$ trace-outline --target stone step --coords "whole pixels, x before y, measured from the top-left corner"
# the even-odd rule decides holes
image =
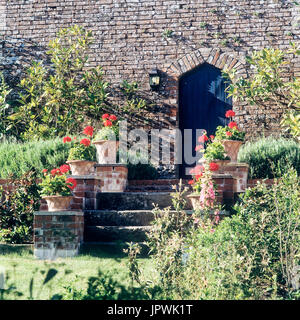
[[[121,210],[119,211],[127,210],[153,210],[154,204],[158,205],[160,209],[170,206],[172,207],[172,203],[171,192],[135,192],[113,193],[97,193],[96,198],[96,210]],[[186,209],[191,209],[191,204],[188,199]]]
[[[120,242],[142,242],[146,240],[146,232],[152,228],[149,226],[86,226],[85,230],[84,241],[87,242],[113,242],[117,241]]]
[[[151,221],[153,220],[154,216],[151,210],[126,210],[122,211],[116,210],[92,210],[85,212],[85,224],[88,226],[100,226],[98,225],[105,226],[145,226],[150,225]]]
[[[152,210],[126,210],[122,211],[114,210],[92,210],[88,211],[85,211],[85,225],[88,226],[145,226],[149,226],[154,219],[154,215]],[[186,210],[187,214],[191,213],[191,210]],[[172,209],[170,212],[174,212]]]

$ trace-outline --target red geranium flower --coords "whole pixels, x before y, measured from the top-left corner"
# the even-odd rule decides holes
[[[213,162],[212,161],[209,165],[209,167],[211,171],[215,171],[219,170],[219,165],[217,163]]]
[[[46,169],[43,169],[42,172],[45,173],[49,170]]]
[[[110,120],[106,120],[104,123],[104,126],[107,127],[111,127],[112,126],[112,122]]]
[[[72,139],[68,136],[67,136],[63,138],[63,143],[70,142]]]
[[[203,145],[198,145],[195,147],[195,151],[199,151],[199,150],[203,149]]]
[[[210,135],[210,139],[212,140],[216,137],[214,135]]]
[[[203,176],[202,172],[198,174],[195,176],[195,178],[197,181]]]
[[[82,144],[88,147],[90,145],[91,141],[90,140],[85,138],[86,139],[82,139],[80,142],[80,144]]]
[[[113,121],[117,120],[117,117],[115,115],[111,115],[109,118],[109,120]]]
[[[57,175],[61,175],[61,173],[60,169],[56,168],[51,170],[51,175],[53,176]]]
[[[235,112],[233,110],[229,110],[225,113],[225,117],[227,118],[234,117],[235,116]]]
[[[228,125],[229,128],[234,129],[232,128],[237,128],[237,123],[233,121],[231,121]]]
[[[59,167],[61,168],[59,168],[61,173],[63,173],[63,174],[68,172],[69,170],[70,172],[70,166],[66,164],[63,165]]]
[[[83,134],[88,135],[86,136],[91,136],[92,138],[94,129],[92,126],[88,126],[84,128],[86,129],[83,130]]]
[[[194,184],[194,180],[189,180],[188,183],[190,185]]]
[[[203,135],[198,138],[198,142],[203,143],[209,140],[207,136],[205,135]]]
[[[75,190],[74,189],[77,185],[77,181],[73,178],[69,177],[71,178],[66,179],[66,181],[68,188],[70,188],[71,190]]]
[[[109,119],[109,114],[103,114],[102,117],[103,120],[107,119],[108,117]]]
[[[226,132],[226,136],[230,137],[231,135],[232,137],[232,133],[228,131]]]

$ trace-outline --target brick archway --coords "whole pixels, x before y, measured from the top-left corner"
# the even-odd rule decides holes
[[[175,61],[164,70],[165,77],[162,82],[162,90],[165,98],[164,103],[168,108],[168,113],[170,129],[179,128],[179,79],[188,72],[198,67],[204,63],[207,63],[222,70],[225,69],[231,70],[230,69],[234,68],[238,77],[247,76],[246,64],[244,57],[240,56],[238,57],[228,52],[224,52],[218,48],[214,48],[210,49],[206,48],[202,48],[194,51],[181,57]],[[233,109],[236,113],[235,120],[239,123],[244,113],[245,102],[237,104],[233,101]],[[179,165],[175,165],[175,176],[179,178]]]
[[[235,68],[237,76],[246,76],[247,74],[244,57],[238,57],[228,52],[224,52],[218,48],[207,49],[209,48],[201,48],[181,57],[175,61],[165,69],[165,79],[163,80],[162,87],[166,97],[164,103],[169,106],[170,114],[170,120],[176,120],[176,125],[178,128],[178,112],[179,90],[179,80],[181,76],[199,66],[205,62],[220,69],[230,69]],[[239,117],[238,107],[233,102],[233,108],[237,114],[237,121]]]

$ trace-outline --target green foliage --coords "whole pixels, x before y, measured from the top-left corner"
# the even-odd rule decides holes
[[[167,29],[163,31],[162,36],[164,39],[171,38],[174,36],[174,31],[169,29]]]
[[[58,167],[66,162],[71,144],[67,143],[63,143],[61,139],[55,139],[53,140],[41,141],[22,143],[4,142],[0,144],[0,178],[8,178],[11,174],[15,177],[20,178],[22,175],[31,170],[35,170],[40,178],[43,169],[50,169],[56,167]]]
[[[273,178],[274,175],[280,177],[285,172],[287,167],[290,166],[294,167],[300,175],[300,148],[299,144],[292,140],[281,138],[267,137],[269,138],[262,138],[254,142],[248,142],[242,146],[237,157],[239,162],[244,162],[249,164],[249,178]]]
[[[266,48],[260,51],[254,51],[251,56],[247,57],[247,63],[254,68],[253,74],[247,78],[237,77],[236,70],[224,70],[223,75],[232,81],[227,88],[228,96],[232,96],[236,101],[245,101],[252,105],[264,106],[273,105],[283,110],[285,113],[281,123],[295,138],[300,139],[299,134],[300,90],[300,80],[298,77],[287,81],[285,71],[291,61],[290,55],[299,56],[300,51],[293,42],[291,48],[285,51],[272,48]]]
[[[218,126],[215,134],[215,138],[218,140],[233,140],[244,141],[245,136],[245,132],[243,132],[237,129],[236,127],[232,128],[228,127],[229,126],[221,127],[223,126]],[[230,132],[232,135],[230,136],[226,135],[226,132]]]
[[[241,199],[239,204],[235,205],[236,214],[230,218],[226,218],[211,232],[204,228],[199,228],[196,233],[192,234],[189,250],[190,256],[185,271],[189,278],[188,290],[192,293],[192,297],[198,299],[273,299],[290,298],[297,287],[293,287],[293,274],[299,265],[300,240],[300,186],[296,171],[289,170],[270,188],[262,183],[252,189],[248,189]]]
[[[118,141],[119,139],[119,126],[117,125],[115,125],[111,127],[102,127],[96,134],[93,140],[93,141],[110,140],[114,140]]]
[[[95,161],[96,159],[96,149],[94,145],[92,145],[86,146],[77,142],[78,143],[73,144],[69,152],[68,159],[69,160],[80,160]]]
[[[55,195],[62,196],[69,196],[72,194],[70,188],[68,187],[73,185],[66,182],[67,178],[65,174],[52,176],[54,175],[50,174],[46,174],[39,185],[41,189],[40,193],[42,197],[43,196],[51,196]]]
[[[205,159],[210,160],[225,160],[229,159],[226,155],[224,147],[220,141],[214,140],[214,141],[208,144],[204,154]]]
[[[285,114],[284,115],[281,121],[281,123],[283,126],[286,132],[289,132],[294,138],[298,140],[298,143],[300,143],[300,113],[294,110],[291,110],[291,111]]]
[[[7,121],[7,116],[9,112],[9,105],[7,102],[7,98],[9,94],[11,91],[8,86],[5,82],[4,77],[2,73],[0,73],[0,139],[4,137],[3,136],[7,135],[9,130],[10,130],[9,124]]]
[[[173,196],[173,205],[175,209],[174,211],[169,208],[162,210],[156,207],[153,211],[154,215],[153,228],[149,231],[147,244],[150,249],[150,253],[159,275],[159,284],[162,289],[162,295],[164,299],[173,298],[174,292],[177,291],[177,297],[183,298],[183,293],[181,290],[181,283],[183,272],[182,259],[187,235],[193,223],[192,218],[186,214],[184,210],[186,203],[183,197],[187,189],[183,189],[181,183],[177,192]]]
[[[39,193],[39,189],[36,183],[37,175],[33,172],[29,172],[17,180],[13,180],[12,182],[16,187],[11,191],[0,190],[2,199],[0,203],[0,242],[15,243],[27,243],[32,241],[33,223],[33,213],[39,209],[39,201],[40,197]]]
[[[134,164],[130,163],[128,163],[128,180],[154,180],[158,178],[158,172],[154,166],[150,163],[145,164],[141,163]]]
[[[122,84],[121,85],[121,89],[125,96],[125,100],[123,105],[121,107],[121,111],[126,113],[135,114],[139,113],[144,110],[148,108],[148,102],[144,99],[139,97],[139,86],[138,82],[134,81],[135,82],[128,82],[127,80],[123,80]]]
[[[23,91],[20,97],[20,106],[15,108],[15,112],[8,118],[14,126],[22,128],[21,138],[24,140],[31,140],[39,138],[47,138],[65,135],[67,132],[70,133],[78,132],[78,124],[83,122],[86,116],[93,118],[99,117],[105,101],[108,95],[106,91],[108,83],[103,81],[103,73],[100,67],[85,71],[85,68],[88,61],[88,57],[86,53],[92,41],[92,33],[76,25],[69,28],[60,30],[54,40],[50,41],[48,53],[52,63],[49,67],[44,66],[41,62],[33,62],[32,66],[27,70],[26,77],[22,79],[20,85]]]

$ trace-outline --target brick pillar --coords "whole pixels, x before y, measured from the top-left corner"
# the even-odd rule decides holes
[[[213,180],[215,184],[217,184],[218,187],[217,192],[221,195],[222,193],[222,202],[225,204],[233,204],[234,198],[234,181],[235,179],[229,174],[214,174],[213,176]]]
[[[128,169],[126,165],[122,164],[99,164],[95,165],[95,175],[99,180],[100,178],[100,192],[124,192],[126,188],[127,184]]]
[[[100,178],[92,175],[82,175],[80,176],[71,176],[77,181],[77,185],[73,191],[73,198],[70,206],[72,210],[94,210],[96,207],[96,196],[97,192],[100,192]]]
[[[53,260],[59,257],[73,257],[77,255],[81,244],[83,242],[84,222],[84,216],[82,211],[57,211],[55,212],[39,211],[34,213],[34,254],[38,259],[49,260]]]
[[[221,171],[225,174],[230,174],[235,180],[233,190],[236,193],[245,192],[248,182],[248,177],[249,165],[245,163],[232,163],[232,162],[225,164]]]

